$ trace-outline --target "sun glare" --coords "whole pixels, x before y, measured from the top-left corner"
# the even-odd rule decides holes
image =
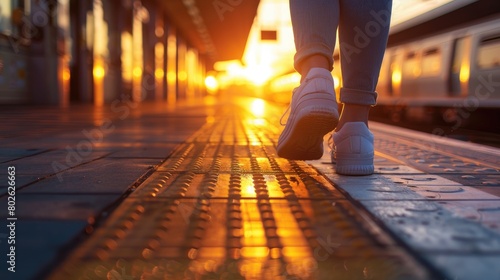
[[[253,115],[259,118],[263,117],[265,114],[265,102],[261,99],[255,99],[251,104],[251,111]]]
[[[459,79],[461,83],[465,83],[469,80],[470,72],[469,62],[468,59],[464,59],[464,63],[463,61],[461,67],[460,65]]]
[[[270,82],[270,86],[279,88],[288,87],[295,87],[299,83],[297,78],[298,74],[292,75],[285,74],[294,71],[293,62],[295,51],[295,47],[288,0],[261,0],[255,19],[249,33],[244,53],[241,59],[226,61],[219,61],[214,64],[214,70],[218,72],[217,78],[221,89],[231,85],[256,87],[261,88]],[[415,13],[420,14],[457,0],[438,0],[432,1],[410,0],[395,0],[393,5],[394,13],[394,21],[392,25],[407,21],[410,16],[398,11],[405,11],[409,7],[415,6],[415,10],[410,14],[415,17]],[[401,81],[401,71],[393,71],[392,79],[396,87]],[[338,77],[334,76],[337,92],[341,86],[341,81]],[[467,69],[462,69],[460,78],[465,79],[468,74]],[[270,37],[262,34],[276,34]],[[334,52],[338,52],[338,43]],[[286,79],[279,80],[284,75]]]
[[[393,84],[398,85],[399,85],[401,81],[402,75],[401,71],[397,70],[392,73],[392,78]]]
[[[295,52],[288,1],[282,0],[261,0],[257,14],[249,34],[245,51],[241,60],[219,61],[214,64],[214,69],[220,73],[218,77],[223,89],[226,84],[247,85],[261,87],[274,77],[280,75],[293,68],[293,56]],[[261,31],[272,31],[276,33],[276,38],[270,38],[261,37]]]
[[[257,86],[261,86],[267,82],[273,75],[274,74],[272,69],[271,66],[267,65],[255,65],[245,69],[244,74],[245,78],[250,82]]]
[[[218,83],[217,79],[213,76],[212,75],[208,75],[205,79],[205,85],[209,93],[214,93],[217,91],[219,86]]]

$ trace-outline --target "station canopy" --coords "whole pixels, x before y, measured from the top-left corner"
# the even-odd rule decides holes
[[[165,11],[169,19],[187,39],[191,44],[213,61],[239,59],[243,56],[248,36],[254,20],[260,0],[157,0],[157,2]]]

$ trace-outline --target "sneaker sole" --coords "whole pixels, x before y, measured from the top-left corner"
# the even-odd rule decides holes
[[[374,166],[366,165],[367,166],[356,165],[354,166],[336,166],[336,173],[338,174],[345,175],[356,176],[370,175],[374,173]]]
[[[314,160],[323,157],[323,139],[324,135],[336,128],[338,121],[338,110],[325,106],[312,105],[303,107],[291,123],[287,125],[283,134],[283,140],[279,143],[277,148],[278,156],[289,159],[296,160]],[[332,103],[331,106],[337,106],[336,102],[324,99],[325,104]],[[314,103],[318,103],[317,98]]]
[[[342,155],[336,154],[335,157],[336,165],[335,170],[336,168],[336,173],[343,175],[370,175],[374,173],[374,167],[373,162],[374,158],[372,154],[359,155],[356,157],[346,157]]]

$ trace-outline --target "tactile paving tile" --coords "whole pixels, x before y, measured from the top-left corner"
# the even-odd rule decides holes
[[[476,222],[480,223],[490,229],[500,234],[500,200],[491,200],[474,198],[470,200],[453,200],[439,201],[440,205],[449,210],[455,216],[470,220]]]
[[[421,264],[403,249],[358,207],[354,205],[323,176],[307,163],[276,158],[272,142],[276,137],[271,130],[260,131],[249,122],[241,122],[243,115],[227,115],[211,125],[207,125],[186,143],[180,147],[109,216],[102,226],[98,227],[88,240],[75,250],[64,264],[51,275],[50,279],[174,279],[425,279],[438,278],[434,271]]]
[[[437,203],[425,201],[362,201],[363,205],[372,213],[385,222],[400,238],[404,240],[414,248],[421,251],[442,252],[453,252],[465,254],[470,253],[493,254],[500,254],[500,236],[475,222],[458,217]]]
[[[457,155],[443,140],[438,145],[431,139],[412,139],[399,134],[398,129],[386,127],[388,134],[380,129],[376,131],[375,150],[375,174],[368,176],[355,177],[336,175],[335,165],[318,162],[311,163],[340,189],[356,200],[387,227],[401,240],[425,259],[446,273],[449,279],[499,279],[498,270],[482,271],[477,267],[486,268],[481,262],[491,265],[500,258],[500,206],[499,169],[489,161],[480,161],[482,149],[467,152],[465,145]],[[469,261],[479,266],[470,265]]]
[[[475,159],[469,159],[463,156],[455,156],[447,152],[438,150],[435,145],[416,143],[413,145],[390,139],[379,132],[375,141],[376,151],[384,153],[393,156],[405,163],[405,164],[428,174],[438,174],[441,176],[466,185],[480,186],[485,187],[500,186],[500,168],[491,166],[489,163],[482,163]]]
[[[345,201],[322,201],[318,203],[310,200],[224,199],[197,200],[193,199],[156,199],[152,200],[128,200],[89,241],[77,251],[78,261],[72,260],[56,279],[77,279],[81,276],[97,273],[114,273],[119,263],[127,267],[122,273],[133,275],[132,266],[140,266],[142,276],[152,273],[182,279],[187,271],[194,277],[222,276],[228,273],[226,264],[231,262],[238,266],[231,273],[237,279],[267,279],[286,275],[300,279],[328,279],[328,275],[344,279],[361,276],[364,270],[375,279],[419,279],[424,276],[414,266],[409,258],[387,244],[383,244],[385,237],[377,237],[377,229],[363,230],[367,226],[361,217],[356,216],[353,206]],[[257,266],[247,270],[241,267],[249,263]],[[353,271],[335,266],[340,262]],[[170,265],[178,266],[179,270],[169,271]],[[209,264],[212,269],[203,270]]]
[[[481,279],[499,279],[500,273],[500,256],[496,255],[482,255],[480,259],[478,254],[467,255],[433,254],[428,254],[426,257],[428,258],[439,267],[445,268],[452,267],[461,268],[450,272],[450,279],[478,279],[477,275],[481,275]]]

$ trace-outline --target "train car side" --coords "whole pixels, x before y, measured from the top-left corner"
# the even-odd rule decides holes
[[[430,106],[447,107],[462,103],[474,102],[475,107],[496,107],[500,106],[500,37],[500,20],[496,18],[469,26],[452,30],[443,33],[409,42],[388,48],[382,66],[377,90],[379,94],[379,105]]]

